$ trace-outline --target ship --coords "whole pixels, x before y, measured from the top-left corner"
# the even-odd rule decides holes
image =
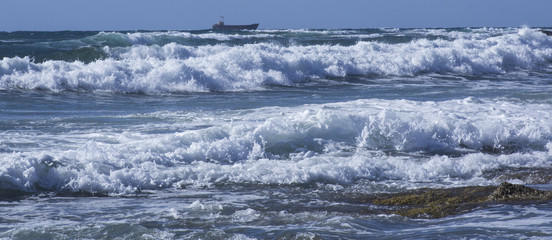
[[[258,23],[247,25],[225,25],[223,16],[221,16],[221,19],[216,24],[212,25],[213,30],[214,29],[221,30],[256,30],[259,24]]]

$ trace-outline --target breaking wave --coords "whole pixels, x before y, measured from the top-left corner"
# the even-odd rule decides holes
[[[467,98],[442,102],[422,102],[402,100],[362,100],[320,105],[307,105],[289,108],[267,107],[244,113],[238,112],[216,117],[208,113],[155,113],[160,117],[188,119],[174,122],[181,129],[191,129],[173,133],[153,134],[104,130],[103,134],[81,132],[60,136],[40,136],[40,138],[7,132],[1,133],[2,138],[17,142],[46,140],[41,147],[21,153],[12,149],[4,149],[0,155],[0,189],[27,191],[51,190],[56,191],[82,191],[116,193],[133,193],[138,191],[201,186],[224,182],[237,183],[284,184],[322,183],[349,184],[360,179],[406,187],[422,183],[453,185],[494,184],[495,179],[484,177],[485,172],[503,168],[547,168],[552,160],[552,110],[549,105],[535,104],[516,104],[502,101]],[[168,127],[148,124],[144,128],[151,130]],[[66,147],[60,148],[57,143],[63,139]],[[58,139],[49,145],[49,138]],[[199,123],[204,127],[192,127]]]
[[[464,33],[432,33],[437,36],[441,34],[445,37],[412,38],[405,42],[391,43],[384,40],[360,40],[351,45],[329,44],[284,44],[270,40],[271,32],[248,35],[236,34],[205,33],[200,35],[185,32],[165,33],[100,33],[91,37],[97,43],[102,39],[113,41],[120,38],[121,43],[101,44],[90,50],[97,59],[92,61],[77,61],[49,60],[35,62],[32,56],[20,57],[5,57],[0,60],[0,89],[40,89],[54,91],[99,91],[158,94],[180,92],[224,91],[248,91],[265,89],[269,86],[290,86],[326,78],[344,78],[348,76],[387,76],[410,77],[434,73],[443,74],[477,75],[497,75],[529,71],[550,71],[552,59],[552,39],[534,29],[522,28],[516,32],[499,34]],[[174,39],[193,38],[226,39],[260,38],[259,42],[252,42],[244,44],[230,44],[217,42],[205,44],[190,44]],[[78,48],[85,52],[89,50]]]

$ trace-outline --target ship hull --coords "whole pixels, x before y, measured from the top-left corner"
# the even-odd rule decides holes
[[[215,24],[211,27],[214,29],[225,30],[256,30],[259,24],[241,25],[225,25]]]

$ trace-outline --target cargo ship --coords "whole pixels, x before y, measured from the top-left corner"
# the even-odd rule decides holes
[[[256,30],[259,24],[258,23],[247,25],[226,25],[224,22],[224,18],[222,15],[221,18],[216,24],[212,25],[213,30],[214,29],[223,30]]]

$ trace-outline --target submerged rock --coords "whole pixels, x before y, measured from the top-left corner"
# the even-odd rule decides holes
[[[444,189],[423,189],[402,193],[381,195],[372,201],[372,204],[388,206],[389,212],[408,217],[419,218],[437,218],[464,213],[472,210],[477,207],[499,202],[532,203],[542,201],[548,201],[552,200],[552,192],[539,190],[521,185],[504,182],[497,187],[489,186],[478,186]]]

